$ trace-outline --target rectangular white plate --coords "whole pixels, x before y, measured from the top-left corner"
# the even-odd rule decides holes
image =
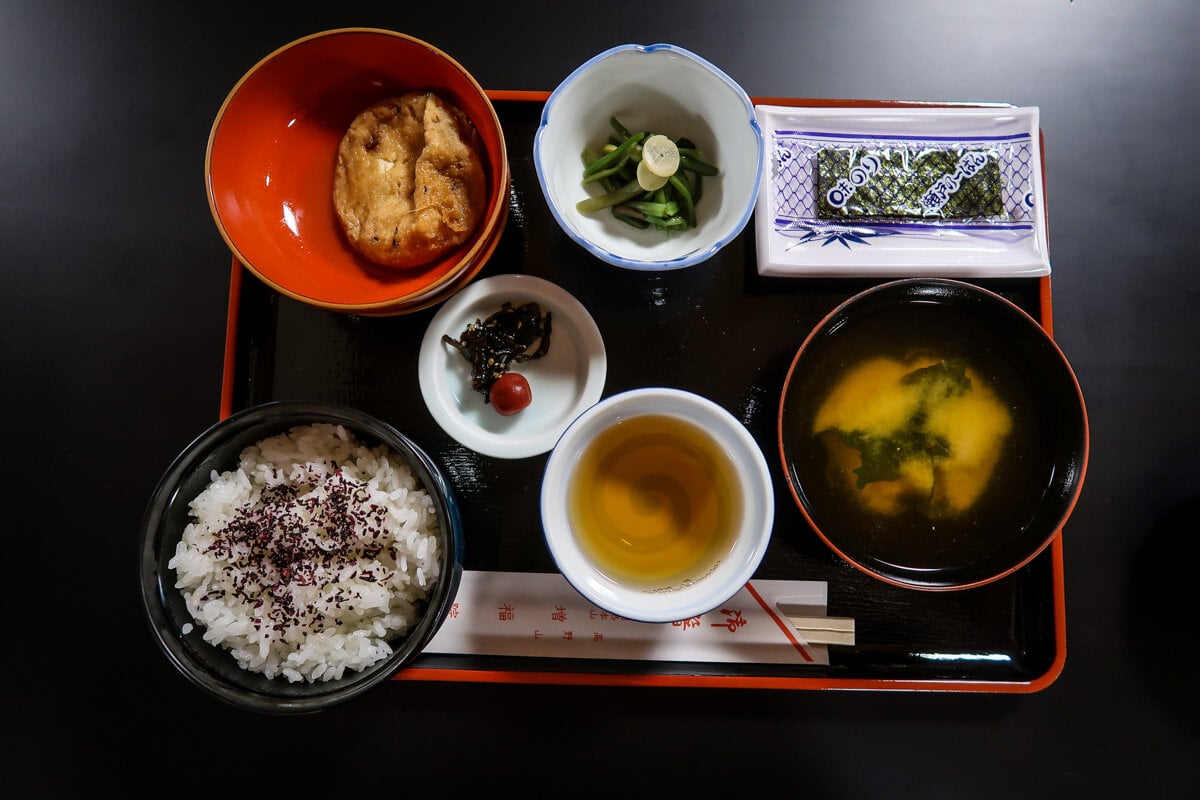
[[[757,105],[754,110],[764,136],[765,168],[755,213],[758,272],[768,277],[1030,277],[1050,274],[1038,108],[1013,106],[947,107],[822,108]],[[899,220],[883,222],[818,220],[816,211],[814,161],[821,147],[855,145],[865,147],[948,146],[954,143],[995,146],[1000,154],[1005,213],[1002,219],[962,224]]]

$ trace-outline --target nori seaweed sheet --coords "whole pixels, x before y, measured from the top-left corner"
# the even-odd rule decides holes
[[[994,149],[986,148],[931,149],[915,148],[823,148],[817,152],[817,217],[827,219],[876,218],[967,219],[1000,216],[1004,213],[999,158]],[[830,192],[839,203],[831,202]]]

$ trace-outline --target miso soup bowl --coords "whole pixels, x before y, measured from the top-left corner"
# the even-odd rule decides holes
[[[1083,488],[1089,449],[1089,428],[1081,389],[1069,362],[1046,329],[1028,312],[1001,294],[969,283],[943,279],[905,279],[882,284],[854,295],[820,321],[799,348],[786,375],[777,419],[780,454],[789,490],[814,532],[841,558],[871,576],[897,586],[922,590],[960,590],[992,583],[1021,569],[1046,549],[1063,528]]]
[[[729,411],[710,399],[676,388],[648,387],[612,395],[589,408],[567,428],[548,457],[541,489],[540,506],[545,542],[559,570],[578,593],[597,608],[630,620],[654,623],[688,620],[716,609],[745,586],[761,562],[770,540],[774,518],[774,493],[765,457],[753,437]]]

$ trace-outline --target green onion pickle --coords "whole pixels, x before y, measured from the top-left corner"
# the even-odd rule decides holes
[[[684,138],[673,140],[679,149],[679,167],[662,188],[651,191],[643,189],[637,178],[637,166],[641,159],[642,143],[653,134],[647,131],[633,133],[613,115],[608,121],[616,136],[609,138],[609,146],[602,155],[586,144],[580,153],[584,167],[582,181],[584,185],[595,183],[603,190],[603,194],[591,196],[577,203],[577,210],[584,214],[592,214],[607,208],[615,218],[638,229],[654,228],[661,231],[685,230],[698,226],[696,207],[702,195],[703,178],[719,175],[717,166],[704,160],[702,153],[691,140]]]

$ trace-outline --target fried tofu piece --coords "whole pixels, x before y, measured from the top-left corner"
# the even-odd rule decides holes
[[[363,110],[352,122],[339,145],[333,191],[335,208],[351,246],[371,261],[388,267],[404,269],[425,265],[466,241],[486,211],[486,176],[481,156],[482,146],[477,132],[462,110],[430,91],[419,91],[382,101]]]

